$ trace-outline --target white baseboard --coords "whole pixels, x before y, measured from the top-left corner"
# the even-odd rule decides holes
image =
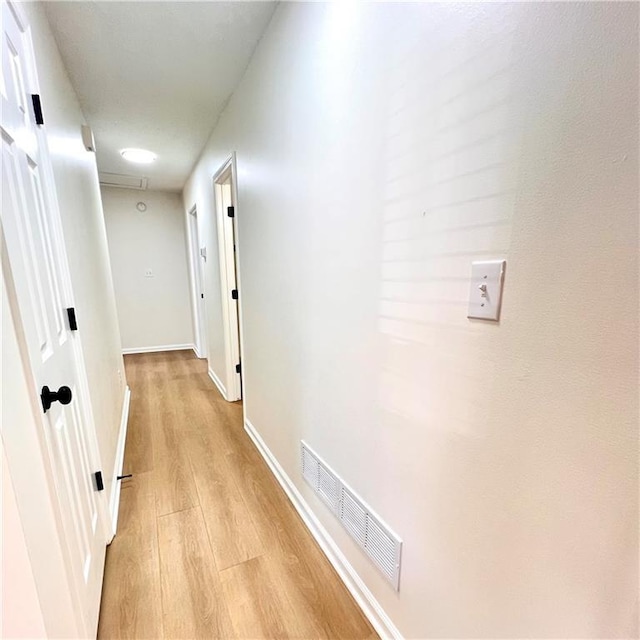
[[[386,638],[402,640],[402,635],[343,554],[333,539],[322,525],[289,477],[273,455],[250,421],[245,420],[245,430],[249,436],[313,536],[335,569],[345,585],[381,638]]]
[[[211,368],[208,369],[208,374],[210,378],[214,383],[218,389],[225,400],[227,399],[227,393],[225,387],[219,378]]]
[[[159,352],[182,350],[194,350],[194,344],[174,344],[172,345],[163,345],[146,347],[126,348],[122,350],[123,355]]]
[[[114,468],[113,472],[109,508],[111,518],[112,540],[115,535],[117,530],[118,515],[120,498],[120,481],[116,480],[117,476],[122,475],[129,412],[131,395],[130,388],[126,386],[122,410],[116,453]]]

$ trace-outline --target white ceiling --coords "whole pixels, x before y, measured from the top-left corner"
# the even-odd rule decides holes
[[[76,2],[47,2],[46,9],[59,49],[96,140],[99,171],[147,177],[149,189],[180,190],[199,155],[219,115],[242,77],[257,43],[269,22],[275,8],[276,2],[123,2],[85,1]],[[119,152],[125,147],[139,147],[154,151],[159,157],[153,165],[134,165],[122,159]]]

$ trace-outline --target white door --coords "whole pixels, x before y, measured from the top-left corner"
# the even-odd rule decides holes
[[[198,230],[197,211],[195,206],[188,214],[188,220],[189,246],[191,262],[194,303],[194,322],[196,347],[196,351],[199,358],[207,359],[206,326],[206,314],[204,294],[204,288],[203,265],[204,257],[201,253]]]
[[[31,95],[38,92],[30,35],[24,20],[14,7],[2,1],[2,77],[0,89],[2,96],[2,204],[1,221],[10,274],[15,292],[12,300],[13,312],[20,315],[15,320],[22,328],[35,394],[40,397],[44,387],[61,394],[46,410],[42,404],[41,425],[46,445],[45,458],[49,461],[62,528],[61,535],[67,546],[67,568],[76,591],[74,597],[80,608],[86,636],[96,635],[107,535],[104,494],[95,490],[93,473],[100,469],[97,446],[83,370],[79,362],[79,336],[71,332],[66,309],[73,304],[69,274],[43,129],[34,123],[35,112]],[[23,460],[25,465],[34,464],[29,460]]]
[[[214,185],[218,226],[218,236],[222,298],[222,305],[225,339],[226,362],[227,366],[226,399],[230,401],[242,400],[242,379],[240,311],[239,306],[242,293],[239,289],[237,262],[236,202],[234,162],[233,155],[223,166],[214,177]]]

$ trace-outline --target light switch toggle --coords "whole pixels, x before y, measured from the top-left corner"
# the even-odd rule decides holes
[[[506,266],[506,260],[496,260],[492,261],[480,261],[472,263],[472,268],[468,312],[467,317],[495,321],[499,320],[500,314],[504,275]]]

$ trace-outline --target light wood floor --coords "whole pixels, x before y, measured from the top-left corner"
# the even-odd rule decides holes
[[[318,547],[244,431],[241,404],[225,402],[207,375],[205,362],[196,359],[192,352],[185,351],[125,356],[126,372],[132,395],[124,469],[135,476],[122,482],[118,534],[108,549],[100,615],[99,638],[349,638],[376,638],[377,636]]]

